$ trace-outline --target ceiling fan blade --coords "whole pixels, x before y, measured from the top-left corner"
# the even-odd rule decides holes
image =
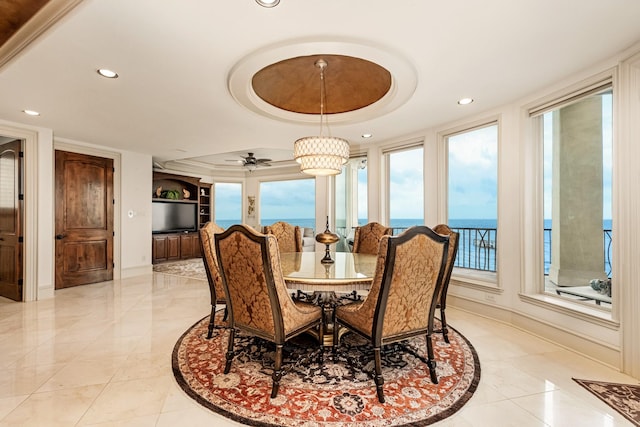
[[[256,160],[256,163],[260,164],[261,163],[267,163],[272,161],[272,159],[261,158]]]

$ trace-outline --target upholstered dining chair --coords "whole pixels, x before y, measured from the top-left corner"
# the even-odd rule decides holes
[[[450,278],[456,259],[458,249],[459,237],[459,233],[454,231],[447,224],[438,224],[433,229],[436,233],[449,237],[449,242],[447,258],[444,273],[442,279],[442,284],[440,288],[440,295],[438,299],[438,303],[436,308],[440,311],[441,328],[433,331],[442,333],[446,343],[449,343],[448,330],[445,312],[446,308],[446,302]]]
[[[350,304],[337,306],[334,312],[333,352],[335,356],[339,342],[339,328],[344,327],[361,335],[370,342],[374,350],[374,378],[378,398],[381,403],[385,402],[383,390],[384,379],[382,375],[381,358],[381,348],[385,345],[420,335],[426,336],[427,364],[432,382],[437,385],[436,365],[431,337],[434,323],[434,315],[448,250],[448,237],[442,236],[425,226],[415,226],[396,236],[383,236],[380,242],[375,275],[368,295],[363,301]]]
[[[376,255],[378,252],[378,247],[380,240],[383,236],[392,234],[392,229],[376,222],[371,222],[365,225],[355,228],[353,242],[353,253],[363,253]]]
[[[214,240],[214,234],[223,232],[225,230],[213,222],[209,221],[203,225],[199,232],[204,265],[209,285],[211,302],[211,310],[210,321],[208,327],[207,339],[211,339],[213,334],[215,313],[216,305],[225,305],[224,320],[227,320],[228,312],[226,305],[226,298],[215,251]]]
[[[274,343],[276,347],[271,398],[276,398],[282,374],[283,344],[291,338],[309,330],[318,329],[321,356],[323,351],[324,331],[322,307],[300,302],[294,302],[290,296],[283,277],[277,238],[272,235],[259,233],[243,225],[234,225],[221,234],[216,236],[215,245],[223,282],[228,297],[227,304],[229,311],[229,334],[224,373],[229,373],[234,355],[234,342],[236,329]]]
[[[299,226],[295,226],[286,222],[280,221],[264,228],[265,234],[273,234],[276,238],[278,242],[278,247],[281,252],[302,252],[302,231]]]

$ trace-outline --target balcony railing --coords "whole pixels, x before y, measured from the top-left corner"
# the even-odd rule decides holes
[[[458,253],[455,264],[456,267],[465,268],[475,270],[492,272],[496,272],[497,229],[493,228],[451,228],[460,234]],[[603,236],[604,240],[603,251],[604,269],[608,276],[611,277],[611,254],[612,234],[610,229],[603,229]],[[549,267],[551,262],[551,229],[544,228],[544,263],[545,275],[548,274]],[[393,235],[397,235],[406,230],[406,227],[393,227]]]
[[[494,228],[452,228],[452,229],[460,234],[458,248],[458,253],[456,258],[455,267],[492,272],[496,272],[496,256],[497,230]],[[397,235],[403,232],[407,228],[403,227],[393,227],[393,235]]]
[[[611,229],[604,229],[603,232],[604,269],[608,277],[611,277],[612,268],[611,263],[611,256],[612,234]],[[552,233],[550,228],[544,228],[544,248],[545,256],[544,267],[545,275],[548,275],[549,269],[551,262],[551,237]]]

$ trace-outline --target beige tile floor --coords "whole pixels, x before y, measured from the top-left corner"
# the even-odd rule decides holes
[[[185,330],[210,311],[208,288],[205,282],[154,273],[153,275],[83,286],[57,291],[54,299],[25,303],[16,303],[0,298],[0,426],[240,426],[194,403],[176,384],[171,369],[171,352],[176,341]],[[629,422],[572,381],[572,377],[633,383],[638,381],[560,347],[503,324],[449,307],[449,322],[470,340],[479,354],[482,372],[480,386],[469,402],[457,414],[435,425],[460,427],[465,426],[629,426]]]

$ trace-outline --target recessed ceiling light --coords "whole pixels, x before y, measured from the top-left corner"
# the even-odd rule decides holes
[[[23,110],[24,113],[31,116],[39,116],[40,114],[39,112],[32,110],[24,109],[26,110]]]
[[[463,98],[458,101],[459,106],[460,105],[466,105],[471,104],[474,100],[471,98]]]
[[[365,133],[361,135],[362,138],[367,139],[372,137],[372,134],[370,133]]]
[[[276,6],[279,4],[280,0],[256,0],[257,3],[262,6],[267,8],[271,8]]]
[[[118,74],[111,70],[102,68],[97,70],[98,74],[99,74],[104,77],[113,79],[118,78]]]

